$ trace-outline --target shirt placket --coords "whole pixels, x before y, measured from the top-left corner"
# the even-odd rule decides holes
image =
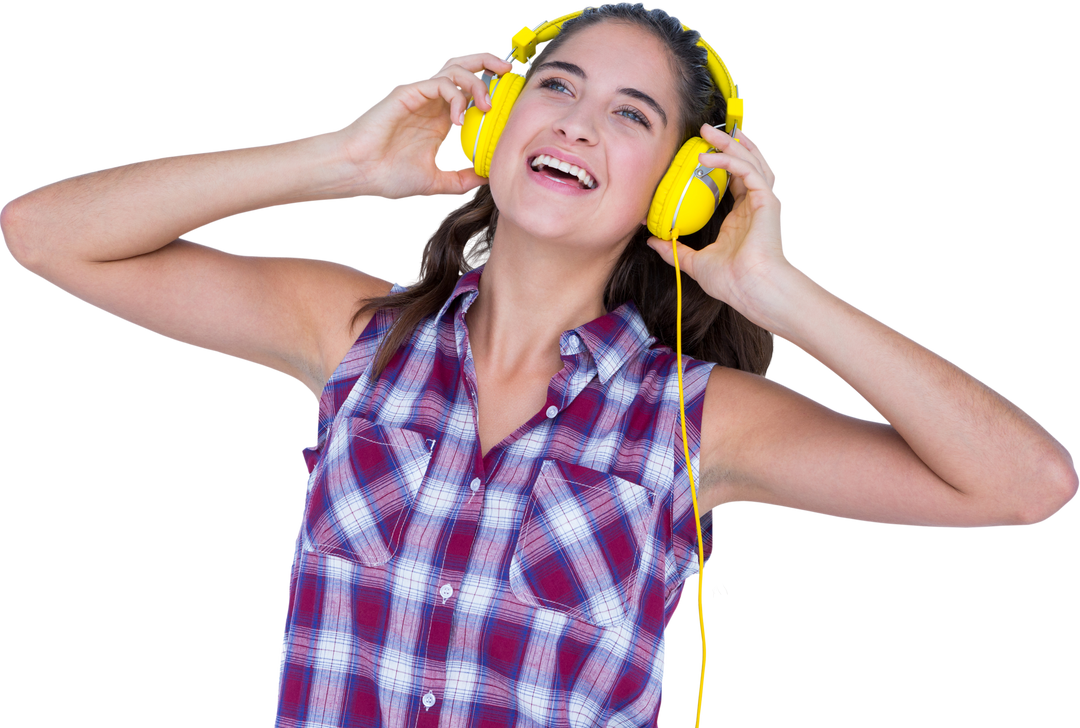
[[[452,528],[446,544],[439,578],[435,582],[434,601],[425,649],[425,673],[423,683],[424,692],[416,724],[417,728],[436,728],[441,719],[446,681],[446,666],[454,624],[455,612],[461,586],[480,520],[484,486],[482,475],[473,475],[465,485],[467,495]]]

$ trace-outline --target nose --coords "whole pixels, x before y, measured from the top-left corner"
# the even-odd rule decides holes
[[[595,123],[595,116],[596,110],[589,108],[587,104],[581,103],[576,103],[567,108],[566,113],[555,120],[554,130],[569,141],[584,144],[594,144],[598,136]]]

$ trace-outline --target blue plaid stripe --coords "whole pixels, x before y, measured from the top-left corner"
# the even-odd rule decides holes
[[[419,326],[377,381],[368,371],[379,342],[393,322],[393,313],[379,311],[328,382],[320,402],[319,445],[305,452],[311,472],[306,511],[297,550],[282,666],[278,726],[544,726],[653,725],[659,707],[664,629],[686,577],[698,570],[693,512],[678,433],[675,358],[670,349],[655,347],[632,303],[562,336],[563,370],[552,380],[543,410],[485,457],[480,452],[473,405],[476,384],[463,316],[478,293],[479,269],[463,277],[442,311]],[[688,361],[685,377],[692,450],[697,448],[703,395],[711,365]],[[710,519],[705,516],[706,549],[711,545]]]

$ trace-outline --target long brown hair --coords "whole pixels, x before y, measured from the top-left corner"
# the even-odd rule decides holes
[[[399,314],[380,347],[373,371],[377,377],[423,318],[436,314],[453,291],[458,279],[490,251],[499,214],[488,186],[479,187],[473,199],[447,216],[425,246],[419,282],[402,292],[362,301],[352,320],[354,325],[363,313],[383,309],[397,309]],[[706,51],[697,46],[698,32],[685,30],[679,21],[660,10],[647,11],[640,5],[621,4],[586,9],[582,15],[564,24],[559,35],[549,43],[534,62],[534,68],[577,31],[604,22],[629,22],[654,34],[668,46],[680,92],[683,133],[680,144],[697,133],[703,123],[718,124],[725,121],[726,105],[706,70]],[[683,304],[683,352],[691,357],[763,375],[772,359],[772,334],[754,324],[725,303],[708,296],[685,272],[682,276]],[[625,248],[605,285],[604,306],[609,311],[630,300],[637,306],[651,335],[662,344],[676,348],[676,288],[673,269],[645,243],[650,234],[643,225]],[[729,190],[702,231],[680,238],[681,243],[698,250],[716,239],[722,222],[734,204]]]

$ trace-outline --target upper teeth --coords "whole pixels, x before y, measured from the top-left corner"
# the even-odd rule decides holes
[[[540,155],[533,160],[531,164],[534,169],[539,169],[545,166],[558,169],[563,172],[577,177],[582,186],[588,189],[594,188],[596,184],[591,175],[583,169],[548,155]]]

